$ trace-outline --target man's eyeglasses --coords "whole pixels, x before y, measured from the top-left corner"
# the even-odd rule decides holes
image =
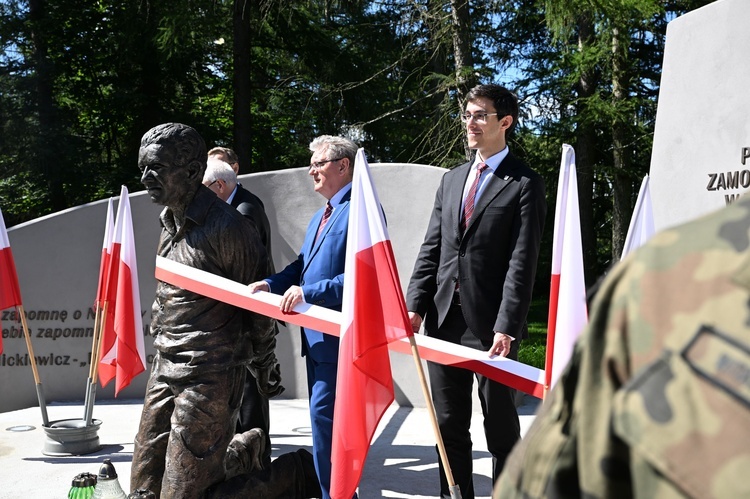
[[[308,166],[309,171],[318,171],[323,168],[326,164],[344,159],[344,157],[338,157],[340,158],[330,159],[328,160],[315,162],[309,165],[309,168]]]
[[[499,114],[497,113],[473,113],[467,112],[459,116],[462,122],[466,123],[472,118],[478,123],[487,123],[487,116],[494,116]]]

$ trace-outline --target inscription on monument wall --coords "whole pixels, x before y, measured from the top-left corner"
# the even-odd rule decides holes
[[[89,366],[91,357],[91,343],[94,332],[93,323],[97,314],[93,308],[70,310],[25,310],[25,316],[37,365],[44,368],[71,366],[83,368]],[[2,326],[3,352],[0,356],[0,367],[25,367],[31,365],[25,342],[25,338],[19,313],[14,309],[0,311],[0,322]],[[148,310],[142,310],[144,336],[149,336],[149,320],[144,319]],[[150,365],[153,361],[153,355],[147,355],[147,361]],[[64,352],[60,352],[61,344],[53,342],[65,342]],[[76,354],[78,344],[81,352]]]
[[[750,169],[742,169],[738,170],[725,172],[714,172],[708,173],[707,191],[724,191],[746,189],[750,188]],[[750,164],[750,147],[741,147],[740,163],[744,166]],[[741,196],[742,192],[724,193],[725,204],[729,205]]]

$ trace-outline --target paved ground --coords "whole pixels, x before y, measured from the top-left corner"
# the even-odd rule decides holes
[[[115,466],[121,484],[127,493],[133,448],[132,441],[136,432],[142,406],[139,401],[120,401],[114,404],[98,402],[93,417],[103,422],[98,432],[102,449],[96,453],[80,456],[50,457],[42,453],[47,437],[41,426],[41,414],[38,407],[0,414],[0,498],[15,499],[25,497],[39,499],[54,499],[66,497],[73,477],[80,472],[97,473],[102,460],[109,457]],[[434,438],[426,409],[404,408],[393,405],[383,418],[369,453],[359,490],[359,498],[429,498],[438,496],[437,456],[434,447]],[[301,447],[311,449],[309,419],[306,400],[281,399],[271,401],[271,437],[274,457]],[[471,429],[474,436],[475,490],[478,498],[491,496],[491,460],[487,452],[481,427],[481,414],[476,412]],[[79,404],[48,406],[48,413],[51,420],[83,417],[83,407]],[[522,432],[526,432],[540,401],[527,395],[520,409]],[[24,426],[34,426],[27,431],[11,431]]]

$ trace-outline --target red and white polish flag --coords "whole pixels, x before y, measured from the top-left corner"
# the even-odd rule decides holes
[[[0,212],[0,310],[21,305],[22,305],[21,295],[17,275],[16,269],[4,220],[1,209]],[[2,339],[0,335],[0,354],[3,350]]]
[[[133,378],[145,370],[145,350],[143,336],[135,245],[131,212],[127,187],[122,186],[116,221],[114,227],[105,298],[109,302],[107,316],[103,333],[105,342],[108,334],[114,333],[114,340],[109,348],[102,347],[103,354],[99,366],[100,377],[103,386],[110,381],[113,372],[116,379],[115,395],[128,386]],[[109,377],[105,383],[105,375]]]
[[[581,232],[574,148],[567,144],[563,144],[555,213],[549,313],[548,322],[545,382],[549,390],[553,387],[572,355],[575,342],[587,323],[588,319],[583,262]]]
[[[116,351],[115,347],[116,337],[114,330],[114,305],[118,266],[112,266],[112,257],[114,249],[114,235],[115,231],[114,220],[113,198],[109,198],[108,205],[100,266],[99,279],[95,304],[102,310],[107,302],[107,315],[102,318],[102,323],[100,356],[103,360],[106,355],[107,362],[100,361],[98,369],[100,384],[105,387],[116,376],[115,357]],[[108,295],[108,288],[111,280],[112,293]],[[118,254],[115,258],[119,258],[120,243],[117,247]]]
[[[113,243],[114,226],[113,209],[113,198],[109,198],[105,226],[105,231],[103,241],[102,251],[100,263],[100,268],[97,292],[95,302],[97,306],[102,306],[106,298],[106,288]]]
[[[356,156],[350,206],[342,311],[336,395],[333,424],[332,453],[331,497],[335,499],[352,497],[360,480],[370,443],[381,418],[394,399],[393,383],[387,344],[413,334],[408,316],[392,248],[378,197],[373,185],[364,151],[360,149]]]

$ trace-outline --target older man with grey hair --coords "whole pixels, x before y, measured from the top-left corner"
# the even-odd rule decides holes
[[[203,184],[217,194],[218,197],[227,203],[234,196],[238,182],[236,174],[229,164],[222,160],[218,159],[214,156],[209,156],[207,162],[207,167],[203,179]]]
[[[214,156],[208,156],[207,167],[203,179],[203,184],[216,193],[219,198],[234,207],[254,224],[269,257],[270,262],[271,250],[270,223],[266,214],[264,205],[260,198],[243,187],[238,181],[237,176],[230,164]]]

